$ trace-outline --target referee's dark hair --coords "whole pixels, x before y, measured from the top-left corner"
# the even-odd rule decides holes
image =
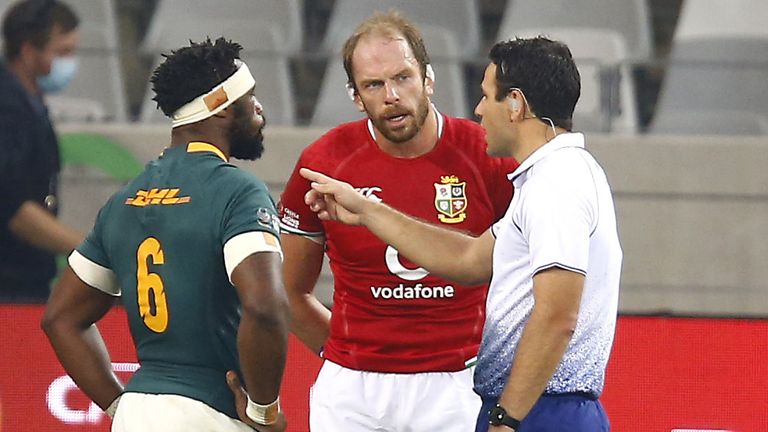
[[[554,125],[572,131],[572,115],[580,94],[580,76],[569,48],[563,43],[540,36],[528,39],[519,38],[496,43],[490,50],[489,58],[497,66],[496,75],[496,101],[502,101],[513,88],[520,89],[524,95],[530,109],[537,117],[551,119]]]
[[[44,48],[49,41],[53,28],[58,27],[64,34],[76,29],[79,24],[79,19],[73,10],[63,2],[56,0],[22,0],[10,7],[3,18],[2,29],[5,56],[8,61],[16,59],[20,54],[22,45],[27,42],[39,49]]]
[[[180,108],[224,81],[237,71],[234,59],[239,59],[239,54],[242,49],[242,45],[221,37],[212,42],[209,38],[202,42],[190,42],[190,46],[172,51],[170,55],[162,54],[165,59],[154,71],[150,80],[155,95],[153,99],[165,115],[169,117]]]

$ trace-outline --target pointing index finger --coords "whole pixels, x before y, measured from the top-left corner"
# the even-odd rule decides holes
[[[329,177],[319,172],[306,168],[300,168],[300,175],[310,181],[328,183]]]

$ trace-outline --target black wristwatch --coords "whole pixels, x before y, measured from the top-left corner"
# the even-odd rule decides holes
[[[504,408],[498,404],[490,410],[489,419],[489,424],[495,426],[499,426],[503,425],[511,428],[516,431],[519,427],[521,422],[513,417],[509,416],[506,412]]]

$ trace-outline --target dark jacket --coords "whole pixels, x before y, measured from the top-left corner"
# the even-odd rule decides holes
[[[8,223],[23,203],[29,200],[37,202],[56,215],[56,200],[49,198],[57,195],[60,162],[57,138],[50,121],[47,109],[41,97],[29,94],[4,64],[0,61],[0,298],[13,301],[43,301],[47,298],[50,283],[56,272],[55,256],[20,240],[9,231]]]

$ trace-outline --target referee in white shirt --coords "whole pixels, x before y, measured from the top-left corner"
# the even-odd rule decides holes
[[[484,400],[475,431],[561,432],[593,432],[610,430],[608,419],[598,399],[603,389],[605,371],[614,336],[622,255],[618,237],[613,199],[603,169],[585,149],[583,134],[572,132],[572,114],[580,92],[580,78],[568,47],[561,43],[541,37],[500,42],[492,48],[482,84],[483,98],[475,109],[486,131],[489,154],[514,157],[522,164],[508,176],[517,190],[505,216],[478,238],[413,220],[381,203],[365,199],[349,185],[305,169],[301,174],[313,181],[313,189],[305,199],[321,218],[365,226],[416,264],[442,276],[471,286],[491,280],[487,303],[485,327],[475,375],[475,389]]]

